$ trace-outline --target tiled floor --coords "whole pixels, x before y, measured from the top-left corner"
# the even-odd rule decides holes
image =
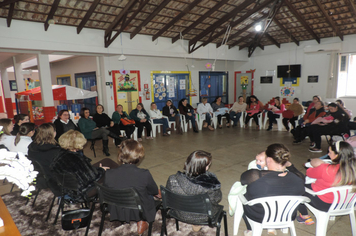
[[[223,199],[221,203],[225,206],[225,210],[228,210],[227,196],[231,187],[235,181],[239,181],[241,175],[247,168],[249,162],[254,159],[255,155],[259,152],[265,150],[267,146],[273,143],[283,143],[289,148],[292,154],[292,161],[297,168],[305,174],[305,170],[303,164],[307,159],[318,157],[326,153],[327,147],[325,140],[323,140],[322,148],[324,152],[321,154],[312,153],[308,151],[309,141],[307,140],[299,146],[292,146],[292,135],[285,131],[277,131],[277,126],[271,131],[262,130],[258,131],[253,126],[247,129],[242,129],[238,127],[228,129],[226,128],[210,131],[206,129],[196,134],[190,130],[182,135],[178,135],[174,133],[169,137],[163,137],[161,132],[154,140],[143,140],[143,144],[145,148],[146,157],[139,167],[149,169],[155,180],[158,186],[165,185],[169,176],[182,169],[186,158],[191,152],[198,149],[207,151],[212,153],[213,157],[213,161],[210,171],[216,174],[222,185]],[[329,221],[328,226],[328,236],[337,235],[351,235],[351,231],[350,222],[348,217],[336,217],[336,221]],[[307,226],[296,223],[297,235],[308,236],[315,235],[315,225]],[[86,146],[85,153],[88,157],[92,158],[94,163],[105,157],[101,151],[101,145],[98,141],[96,145],[97,154],[97,158],[93,158],[93,154],[89,149],[89,145]],[[229,235],[233,235],[233,217],[228,216]],[[110,151],[112,160],[116,160],[116,155],[115,148],[111,142]],[[243,220],[240,225],[238,235],[242,236],[243,232],[246,228]],[[0,192],[4,192],[9,191],[10,186],[8,185],[0,188]],[[277,235],[284,235],[280,230]],[[265,230],[262,235],[268,235]]]

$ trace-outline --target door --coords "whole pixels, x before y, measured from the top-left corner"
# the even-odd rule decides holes
[[[200,98],[205,97],[207,98],[209,103],[213,102],[217,96],[221,96],[222,98],[222,102],[226,104],[228,104],[228,73],[222,72],[199,72],[199,82],[200,92],[201,90]]]
[[[119,71],[112,71],[113,83],[114,93],[115,107],[120,104],[123,106],[123,110],[129,114],[133,109],[135,109],[138,103],[142,102],[139,94],[141,86],[140,85],[140,71],[129,71],[121,70]]]
[[[76,87],[79,88],[86,90],[93,91],[97,91],[97,86],[96,88],[97,83],[96,78],[96,73],[94,72],[89,72],[87,73],[81,73],[75,74],[75,79]],[[97,102],[96,98],[91,98],[87,99],[82,99],[78,100],[77,99],[78,103],[83,104],[82,107],[86,107],[90,110],[90,114],[92,115],[96,113],[95,108],[97,104]]]

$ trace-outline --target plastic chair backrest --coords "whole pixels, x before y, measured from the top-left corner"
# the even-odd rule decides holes
[[[334,200],[332,204],[329,209],[329,213],[338,214],[343,215],[341,214],[346,214],[355,208],[354,207],[354,206],[356,202],[356,193],[352,191],[353,186],[342,186],[338,187],[332,187],[327,190],[331,190],[327,192],[332,192],[334,195]]]
[[[166,188],[162,186],[160,186],[161,190],[163,209],[163,210],[170,209],[174,209],[180,211],[188,212],[193,213],[204,214],[208,216],[210,218],[212,214],[212,208],[210,200],[208,194],[203,194],[191,196],[187,196],[174,193]]]
[[[105,204],[120,207],[118,208],[123,208],[139,210],[141,218],[142,218],[142,211],[143,213],[142,203],[140,198],[137,192],[134,188],[116,189],[110,188],[102,185],[96,182],[95,183],[96,187],[98,191],[99,196],[99,200],[101,205]]]
[[[261,204],[263,207],[265,212],[264,217],[262,223],[263,228],[269,227],[278,226],[292,222],[293,213],[299,204],[310,201],[310,199],[306,197],[302,196],[273,196],[271,197],[258,198],[247,202],[245,205],[251,206],[257,204]]]

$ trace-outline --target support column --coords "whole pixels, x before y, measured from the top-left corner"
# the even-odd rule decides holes
[[[22,66],[20,62],[17,62],[16,57],[12,57],[14,70],[14,73],[17,86],[17,92],[21,92],[26,90],[25,82],[23,77],[22,70]]]
[[[54,106],[53,94],[52,89],[52,83],[51,79],[50,66],[48,54],[37,54],[37,58],[39,73],[40,84],[41,90],[42,102],[43,106],[43,110],[45,122],[52,122],[53,117],[55,116],[55,112],[56,110]]]
[[[5,108],[8,118],[12,118],[14,117],[12,101],[11,97],[10,88],[9,82],[8,75],[7,71],[5,67],[1,66],[0,68],[1,72],[1,78],[2,82],[4,99],[5,103]]]
[[[98,93],[99,103],[103,104],[107,113],[107,114],[111,114],[115,111],[114,98],[115,89],[111,86],[106,86],[106,82],[114,82],[112,81],[112,77],[113,76],[109,75],[109,71],[111,71],[110,62],[110,58],[106,56],[100,56],[102,57],[97,57],[97,75]],[[99,92],[99,83],[101,86],[101,91],[103,92]]]

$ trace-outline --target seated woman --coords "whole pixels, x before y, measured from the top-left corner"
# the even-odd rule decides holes
[[[202,103],[199,104],[197,108],[197,112],[201,118],[202,120],[203,116],[205,118],[203,128],[208,127],[209,130],[213,131],[214,129],[211,125],[211,119],[213,115],[213,109],[209,103],[207,102],[207,98],[205,97],[202,98]]]
[[[93,120],[98,128],[104,128],[110,131],[109,136],[115,139],[115,146],[118,146],[121,142],[123,140],[120,129],[119,125],[115,124],[108,115],[103,112],[104,111],[104,107],[100,104],[96,106],[96,112],[93,117]]]
[[[294,139],[293,144],[300,144],[302,140],[304,140],[306,136],[309,136],[310,130],[310,126],[317,118],[322,117],[326,114],[325,110],[324,109],[324,103],[321,101],[316,101],[313,108],[308,111],[307,112],[303,117],[301,120],[303,120],[303,121],[299,126],[292,130],[291,131],[292,135],[293,133]]]
[[[124,111],[123,112],[123,107],[120,103],[118,106],[117,104],[116,110],[112,115],[112,119],[114,123],[119,125],[120,130],[124,130],[125,132],[126,137],[130,139],[132,134],[135,130],[135,126],[134,125],[135,123],[133,119]],[[126,120],[128,122],[125,122]],[[124,119],[125,121],[123,121]]]
[[[332,187],[336,186],[351,185],[356,188],[356,159],[353,147],[348,143],[343,141],[339,141],[329,147],[329,156],[332,161],[332,164],[328,164],[318,158],[312,159],[310,163],[313,167],[306,170],[306,174],[308,177],[316,179],[316,181],[310,185],[306,185],[306,187],[316,192]],[[329,209],[334,199],[333,193],[329,193],[322,195],[318,195],[314,196],[308,193],[304,194],[312,200],[309,204],[321,211],[327,212]],[[308,210],[303,204],[298,207],[302,218],[307,218]],[[301,219],[298,216],[298,221]]]
[[[247,114],[245,118],[245,128],[247,128],[247,125],[251,118],[253,118],[255,122],[257,127],[255,128],[260,129],[259,123],[258,120],[258,116],[263,110],[263,103],[259,101],[257,97],[255,95],[251,95],[251,96],[247,98],[247,106],[246,110]]]
[[[269,170],[262,170],[252,169],[245,172],[241,175],[241,185],[247,185],[245,199],[250,200],[263,197],[287,195],[302,195],[305,193],[304,188],[304,180],[293,173],[286,171],[286,165],[289,160],[290,162],[290,153],[287,147],[282,144],[275,143],[268,146],[265,152],[266,154],[266,164]],[[261,223],[264,216],[264,210],[262,205],[258,204],[253,206],[243,205],[244,213],[243,217],[247,227],[247,231],[245,231],[245,235],[252,235],[251,231],[251,227],[246,217]]]
[[[230,112],[230,116],[233,121],[233,127],[236,127],[239,120],[242,114],[242,112],[245,112],[246,110],[247,105],[244,101],[244,100],[243,96],[239,96],[238,99],[239,100],[235,102],[231,108]]]
[[[78,122],[78,127],[79,125],[80,130],[84,135],[86,139],[102,139],[103,147],[103,152],[106,156],[110,156],[108,145],[108,136],[110,133],[110,131],[104,128],[98,128],[96,124],[93,120],[89,118],[90,114],[90,113],[89,109],[85,107],[81,109],[80,114],[81,117]]]
[[[18,133],[20,125],[24,123],[26,123],[30,121],[29,118],[30,117],[26,114],[19,114],[14,116],[15,124],[13,130],[11,131],[11,135],[16,135]]]
[[[274,98],[274,103],[269,106],[268,110],[267,115],[269,119],[269,125],[267,131],[270,131],[273,127],[273,123],[277,121],[275,120],[280,117],[280,114],[285,110],[285,106],[280,100],[280,96],[279,98],[278,96]]]
[[[60,147],[54,139],[56,134],[55,128],[54,124],[50,123],[44,123],[37,128],[37,134],[34,140],[28,147],[28,159],[32,161],[36,161],[44,168],[44,173],[40,173],[46,175],[50,179],[54,179],[50,166],[53,160],[59,153],[61,149]]]
[[[2,118],[4,119],[0,119],[0,126],[2,126],[2,130],[0,133],[0,144],[3,145],[9,150],[10,147],[13,141],[14,137],[14,136],[11,135],[11,133],[13,130],[14,125],[11,120],[12,119]]]
[[[21,152],[25,155],[27,156],[28,154],[28,147],[32,142],[32,136],[34,135],[35,131],[35,124],[33,123],[24,123],[22,124],[21,125],[19,131],[11,143],[9,150],[12,152]]]
[[[170,176],[165,187],[175,193],[183,195],[197,195],[207,193],[212,204],[212,216],[218,211],[218,204],[222,198],[221,185],[215,174],[208,171],[212,161],[212,157],[210,153],[198,150],[191,153],[188,157],[185,163],[184,168],[184,172],[179,171],[175,174]],[[187,221],[191,222],[195,225],[198,225],[203,222],[207,222],[207,217],[202,216],[198,214],[192,213],[181,212],[177,212],[173,214],[179,215]],[[199,227],[193,226],[193,230],[196,231],[200,230],[200,225]]]
[[[183,132],[181,128],[181,122],[179,113],[177,108],[173,105],[172,100],[167,100],[166,104],[167,105],[163,107],[162,112],[163,115],[168,117],[169,119],[169,121],[175,121],[176,125],[176,129],[178,134],[183,134]]]
[[[196,121],[195,116],[196,112],[193,107],[189,104],[188,105],[188,100],[185,98],[184,98],[179,101],[179,110],[180,114],[184,115],[186,119],[187,124],[189,120],[190,120],[192,124],[193,130],[196,133],[198,133],[198,130],[196,126]]]
[[[329,114],[321,119],[315,120],[311,126],[310,125],[310,130],[309,135],[311,143],[309,150],[311,152],[322,152],[321,147],[321,135],[340,135],[344,133],[349,133],[348,122],[350,118],[348,114],[345,110],[335,103],[330,103],[328,106],[329,110]]]
[[[147,135],[146,139],[154,139],[151,136],[152,127],[149,121],[150,121],[150,117],[149,115],[144,108],[144,107],[142,103],[138,103],[136,109],[132,110],[130,114],[130,116],[135,122],[136,127],[138,127],[138,141],[142,141],[142,137],[143,127],[146,127]]]
[[[148,227],[148,222],[152,222],[155,220],[156,210],[155,202],[153,196],[158,195],[158,187],[149,171],[145,169],[141,169],[136,166],[143,160],[145,154],[142,144],[134,140],[131,139],[121,142],[118,153],[118,162],[120,166],[115,169],[111,169],[106,172],[105,179],[105,185],[114,189],[121,189],[134,187],[139,193],[143,206],[144,218],[146,222],[142,221],[139,216],[139,212],[135,210],[123,210],[109,205],[110,219],[111,221],[116,220],[123,222],[136,221],[138,225],[138,234],[142,234]]]
[[[95,181],[99,181],[105,174],[105,170],[109,169],[113,169],[118,167],[117,163],[108,158],[106,158],[93,165],[91,164],[91,160],[83,154],[82,150],[87,141],[82,133],[78,131],[74,130],[70,130],[65,133],[59,138],[59,144],[62,149],[59,152],[58,156],[54,157],[54,158],[49,168],[54,172],[60,174],[71,173],[75,175],[78,181],[78,191],[72,192],[68,194],[72,199],[81,199],[86,192],[90,196],[96,191],[93,191],[95,187],[94,184]]]
[[[227,109],[222,101],[222,100],[221,96],[217,96],[212,105],[213,110],[215,113],[216,116],[217,114],[218,126],[221,130],[222,127],[221,122],[222,116],[226,117],[226,127],[230,128],[230,114],[228,113],[228,109]]]
[[[69,111],[67,110],[62,110],[58,112],[58,114],[57,118],[54,122],[54,124],[56,128],[56,135],[55,140],[58,141],[59,137],[64,133],[70,130],[79,130],[79,129],[70,118]]]
[[[151,104],[151,108],[149,112],[151,119],[153,119],[153,123],[156,124],[162,124],[163,126],[163,136],[169,136],[168,131],[171,131],[171,128],[169,128],[169,124],[167,119],[162,116],[162,114],[158,108],[157,110],[157,106],[155,102],[152,102]]]
[[[297,120],[299,115],[303,114],[304,110],[303,106],[299,103],[299,98],[295,98],[294,97],[293,102],[283,113],[282,112],[283,118],[282,122],[288,132],[290,128],[289,129],[288,122],[293,126],[293,129],[297,128],[295,123]],[[288,118],[287,115],[287,114],[289,114]]]

